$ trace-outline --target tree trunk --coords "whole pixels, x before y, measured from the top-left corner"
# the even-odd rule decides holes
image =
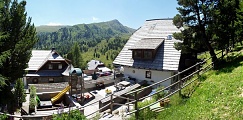
[[[235,29],[231,29],[231,34],[232,44],[232,48],[236,47],[235,46]],[[232,21],[232,26],[230,27],[234,27],[235,25],[235,18],[233,18]]]
[[[209,42],[208,38],[206,34],[205,25],[205,23],[202,23],[201,18],[200,9],[199,11],[198,3],[196,3],[196,8],[195,6],[196,12],[198,23],[199,29],[203,38],[203,40],[205,44],[209,51],[210,55],[212,58],[212,62],[217,62],[217,58],[215,53],[214,50]],[[205,14],[202,15],[205,17],[203,17],[206,22],[206,19],[207,15]],[[216,65],[214,64],[213,63],[213,68],[216,69]]]
[[[216,69],[217,68],[217,64],[214,64],[218,62],[218,59],[214,51],[214,50],[211,45],[208,41],[208,40],[205,39],[205,43],[209,51],[210,55],[212,58],[212,62],[214,62],[213,65],[213,69]]]

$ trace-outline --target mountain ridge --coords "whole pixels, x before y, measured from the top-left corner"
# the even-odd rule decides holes
[[[95,23],[97,22],[92,23],[88,23],[88,24],[83,23],[72,25],[44,25],[36,26],[37,33],[38,32],[53,32],[57,31],[62,28],[67,27],[71,27],[77,25],[82,25],[86,24],[84,25],[96,24],[100,24],[110,22],[117,23],[121,25],[122,25],[119,21],[120,20],[114,19],[112,20],[111,20],[103,22],[99,22]],[[134,29],[135,31],[135,29],[128,26],[124,26],[123,24],[123,26],[129,29]]]
[[[46,27],[46,31],[44,28],[42,31],[38,31],[37,34],[39,40],[36,44],[34,48],[34,49],[38,49],[43,50],[54,48],[64,57],[70,52],[71,48],[75,42],[77,42],[80,48],[81,54],[85,55],[83,58],[85,62],[86,62],[92,59],[103,60],[101,61],[110,66],[111,66],[112,62],[119,53],[131,35],[131,34],[136,30],[122,25],[119,21],[115,19],[110,21],[97,23],[85,24],[79,24],[71,26],[55,26]]]

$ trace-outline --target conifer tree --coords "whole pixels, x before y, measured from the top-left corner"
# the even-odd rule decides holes
[[[72,63],[73,66],[76,67],[83,69],[85,68],[84,63],[83,65],[83,60],[81,54],[80,48],[78,43],[76,42],[75,42],[71,49],[71,50],[68,54],[68,59],[70,59]]]
[[[216,62],[218,58],[217,57],[212,46],[211,36],[208,34],[211,32],[206,30],[212,21],[212,11],[214,11],[215,4],[217,4],[216,1],[212,0],[178,0],[178,5],[181,6],[177,8],[180,14],[176,16],[175,16],[173,21],[176,26],[181,27],[183,26],[185,28],[183,32],[182,30],[182,35],[175,35],[174,33],[174,37],[181,37],[176,39],[182,39],[184,43],[180,46],[178,47],[184,48],[195,49],[195,48],[200,50],[201,45],[202,46],[206,46],[206,47],[210,54],[212,58],[213,59],[211,60]]]
[[[31,52],[34,45],[37,41],[36,34],[36,30],[33,24],[31,24],[31,18],[27,18],[27,13],[25,10],[26,1],[17,2],[19,1],[17,0],[1,0],[0,3],[0,59],[0,78],[2,86],[0,86],[0,96],[4,96],[5,97],[0,97],[0,103],[4,105],[4,104],[8,104],[10,114],[11,113],[12,113],[15,107],[12,103],[13,95],[11,91],[11,84],[15,83],[17,79],[21,78],[25,74],[25,70],[23,69],[27,68],[27,64],[31,56]]]

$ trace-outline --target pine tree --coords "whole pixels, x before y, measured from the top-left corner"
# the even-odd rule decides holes
[[[200,46],[206,46],[206,47],[210,54],[212,58],[212,61],[216,62],[218,59],[216,55],[212,46],[212,40],[210,35],[211,35],[207,28],[211,24],[212,20],[212,13],[214,10],[215,4],[217,4],[216,1],[212,0],[185,0],[178,0],[178,4],[181,6],[177,8],[180,14],[174,17],[174,21],[173,19],[174,24],[178,26],[178,27],[182,27],[182,23],[184,24],[183,27],[187,26],[186,27],[182,33],[183,34],[176,37],[180,36],[183,40],[188,42],[184,42],[181,46],[181,47],[194,49],[199,47],[199,51],[200,50]]]
[[[68,59],[70,59],[72,63],[72,64],[74,67],[78,67],[84,69],[85,67],[84,63],[83,65],[83,60],[81,54],[80,48],[78,43],[76,42],[75,42],[71,49],[71,50],[68,55]]]
[[[218,61],[214,51],[216,49],[224,49],[230,46],[234,46],[235,38],[240,38],[240,36],[236,36],[242,34],[241,25],[241,20],[238,18],[241,16],[239,10],[239,3],[243,1],[235,0],[200,0],[196,1],[190,0],[178,0],[178,4],[182,7],[177,8],[180,14],[176,15],[173,20],[174,24],[179,27],[184,27],[184,30],[180,33],[174,34],[174,37],[178,39],[183,40],[183,43],[176,44],[176,48],[182,50],[182,52],[188,52],[195,51],[200,52],[205,51],[204,45],[210,53],[211,57],[212,57],[212,61]]]
[[[108,53],[106,56],[106,60],[109,60]]]
[[[0,97],[0,103],[4,105],[4,104],[8,104],[9,108],[9,112],[12,113],[15,107],[16,106],[11,106],[12,104],[13,95],[11,91],[11,84],[15,83],[17,79],[22,78],[24,73],[25,75],[25,70],[23,69],[27,68],[27,64],[31,56],[31,52],[34,45],[37,41],[36,35],[36,31],[35,26],[31,24],[31,18],[27,18],[27,14],[25,10],[26,1],[23,1],[19,2],[16,0],[10,1],[12,0],[1,0],[0,3],[0,54],[0,76],[2,81],[0,83],[3,84],[7,84],[0,88],[0,96],[4,96],[5,97]]]
[[[242,40],[243,36],[243,28],[242,30],[243,26],[243,2],[241,1],[239,5],[239,9],[237,10],[237,14],[236,29],[236,33],[237,41],[240,42],[241,45],[243,45],[243,38]]]

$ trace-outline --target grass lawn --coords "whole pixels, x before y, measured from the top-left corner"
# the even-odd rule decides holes
[[[218,70],[211,70],[204,74],[203,77],[204,79],[202,81],[198,81],[199,85],[196,89],[194,93],[188,98],[184,99],[180,98],[178,94],[175,94],[171,99],[171,106],[167,109],[159,113],[156,119],[161,120],[189,120],[187,119],[198,120],[218,119],[233,120],[243,120],[243,52],[237,55],[236,53],[232,53],[232,56],[228,58],[230,60],[222,64],[222,68]]]

